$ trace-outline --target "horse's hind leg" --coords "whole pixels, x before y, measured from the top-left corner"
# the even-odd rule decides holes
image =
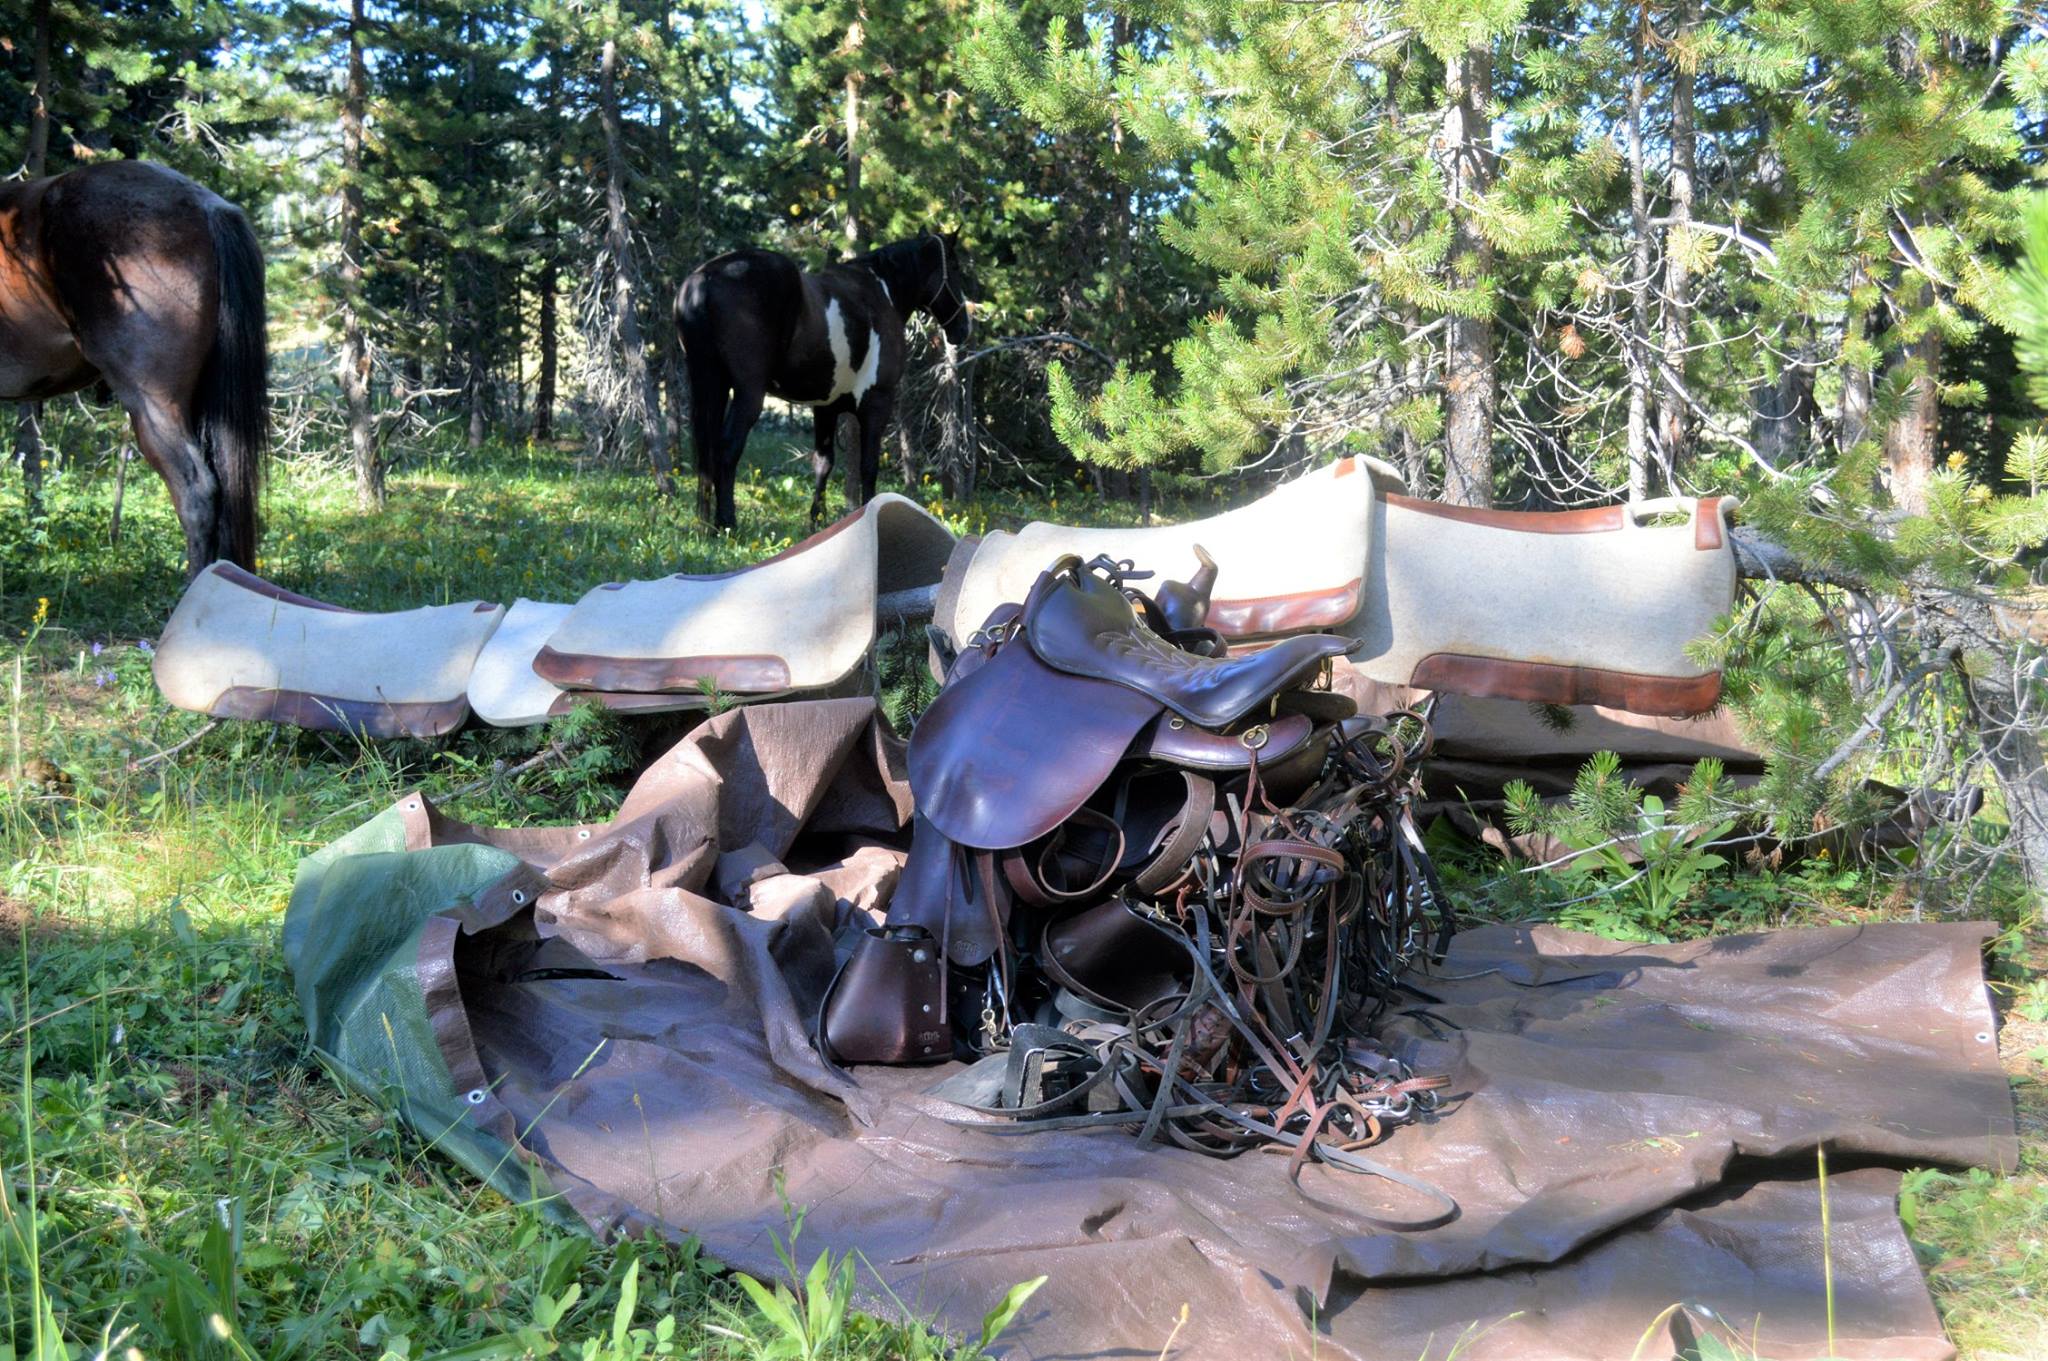
[[[893,392],[879,388],[869,392],[862,401],[858,412],[859,448],[860,504],[864,506],[875,498],[883,441],[893,414]]]
[[[188,579],[197,575],[207,563],[230,556],[220,512],[221,488],[190,426],[187,408],[160,392],[117,385],[116,394],[129,414],[141,453],[167,485],[185,536]]]
[[[737,528],[734,494],[735,482],[750,434],[762,411],[765,391],[757,386],[742,385],[736,387],[726,413],[722,434],[722,455],[718,463],[716,522],[718,528]]]
[[[729,387],[723,375],[703,372],[700,366],[693,366],[690,371],[691,431],[699,520],[708,523],[713,520],[719,469],[723,456],[722,438],[729,400]]]
[[[845,403],[834,403],[814,409],[814,453],[813,457],[814,491],[809,514],[809,525],[812,530],[816,530],[824,514],[826,493],[836,459],[836,439],[842,416],[850,409]]]

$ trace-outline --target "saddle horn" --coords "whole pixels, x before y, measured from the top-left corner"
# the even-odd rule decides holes
[[[1165,631],[1180,632],[1202,628],[1210,612],[1211,598],[1217,575],[1217,564],[1211,555],[1198,543],[1193,549],[1199,565],[1197,570],[1186,583],[1171,581],[1163,582],[1153,594]]]

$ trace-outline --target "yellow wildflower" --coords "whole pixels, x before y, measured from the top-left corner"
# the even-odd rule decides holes
[[[47,597],[38,597],[37,608],[33,617],[32,626],[39,627],[46,623],[49,613],[49,601]]]

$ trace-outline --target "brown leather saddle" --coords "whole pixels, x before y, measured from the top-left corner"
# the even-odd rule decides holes
[[[945,836],[965,846],[995,850],[1022,845],[1051,832],[1099,788],[1149,727],[1154,737],[1137,756],[1172,764],[1243,766],[1242,755],[1270,743],[1280,695],[1305,688],[1352,642],[1329,635],[1300,635],[1243,656],[1222,655],[1221,640],[1185,627],[1155,604],[1136,605],[1124,591],[1117,564],[1067,557],[1042,576],[1014,618],[1001,610],[983,630],[984,660],[961,667],[919,723],[909,749],[909,774],[920,812]]]
[[[844,1062],[920,1063],[996,1046],[1020,1005],[1011,957],[1022,953],[1055,960],[1049,972],[1072,1000],[1161,993],[1160,967],[1124,968],[1129,959],[1160,956],[1150,932],[1122,920],[1120,891],[1156,894],[1184,872],[1197,847],[1221,825],[1218,809],[1243,804],[1254,777],[1271,793],[1301,786],[1319,770],[1336,722],[1356,713],[1350,701],[1313,687],[1350,639],[1307,634],[1235,656],[1202,623],[1213,570],[1145,596],[1132,564],[1067,556],[1043,573],[1021,605],[1000,606],[954,662],[945,686],[912,732],[907,763],[917,809],[910,854],[884,928],[870,934],[831,991],[820,1032],[826,1052]],[[1129,975],[1126,986],[1057,972],[1080,946],[1058,951],[1061,920],[1107,907],[1101,919],[1077,927],[1089,961]],[[958,1036],[947,1024],[965,1005],[980,1033]],[[1034,910],[1029,922],[1013,921],[1019,902]]]
[[[917,809],[910,852],[884,924],[865,934],[826,994],[817,1040],[827,1058],[852,1063],[971,1062],[930,1087],[968,1122],[999,1128],[1119,1127],[1219,1156],[1270,1143],[1292,1150],[1291,1175],[1312,1160],[1385,1177],[1421,1197],[1421,1213],[1369,1221],[1402,1229],[1444,1222],[1457,1211],[1448,1196],[1358,1152],[1394,1126],[1433,1110],[1443,1078],[1416,1075],[1370,1031],[1414,960],[1448,942],[1450,915],[1408,810],[1428,724],[1417,715],[1372,719],[1317,684],[1351,639],[1307,634],[1234,655],[1203,623],[1214,566],[1200,553],[1196,579],[1144,594],[1132,563],[1064,556],[1039,577],[1023,601],[997,608],[959,656],[909,742],[908,772]]]

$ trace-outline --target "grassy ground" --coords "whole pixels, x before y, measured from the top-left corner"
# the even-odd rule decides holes
[[[685,1247],[644,1242],[600,1248],[477,1186],[372,1103],[338,1090],[310,1056],[277,939],[295,863],[413,786],[473,790],[453,803],[456,816],[487,821],[564,821],[602,814],[643,739],[623,728],[584,743],[579,760],[508,780],[491,774],[539,748],[539,733],[467,732],[443,744],[355,742],[252,725],[205,727],[156,697],[145,652],[182,587],[162,486],[140,475],[129,490],[123,543],[107,545],[108,488],[55,481],[46,524],[25,530],[16,480],[0,486],[0,908],[11,982],[0,986],[0,1145],[8,1191],[0,1233],[8,1336],[24,1356],[60,1335],[78,1357],[114,1339],[151,1357],[414,1358],[432,1355],[760,1355],[777,1334],[777,1311]],[[800,536],[809,478],[785,442],[764,436],[742,494],[739,536],[707,539],[683,506],[653,505],[644,474],[576,471],[571,454],[546,448],[427,460],[403,470],[384,517],[359,516],[340,476],[283,473],[269,496],[263,573],[297,590],[368,610],[471,597],[573,599],[592,583],[673,570],[716,570],[760,558]],[[1998,967],[2021,1012],[2004,1034],[2026,1130],[2026,1165],[2012,1178],[1913,1173],[1905,1206],[1952,1333],[1972,1358],[2048,1354],[2048,985],[2014,936]],[[1770,901],[1774,920],[1886,911],[1887,887],[1853,871],[1822,883],[1747,874],[1712,885],[1732,903]],[[936,1355],[933,1338],[854,1317],[831,1324],[838,1268],[816,1280],[825,1356]],[[957,528],[980,528],[1046,511],[1045,500],[940,508]],[[1056,513],[1081,521],[1129,513],[1067,492]]]

